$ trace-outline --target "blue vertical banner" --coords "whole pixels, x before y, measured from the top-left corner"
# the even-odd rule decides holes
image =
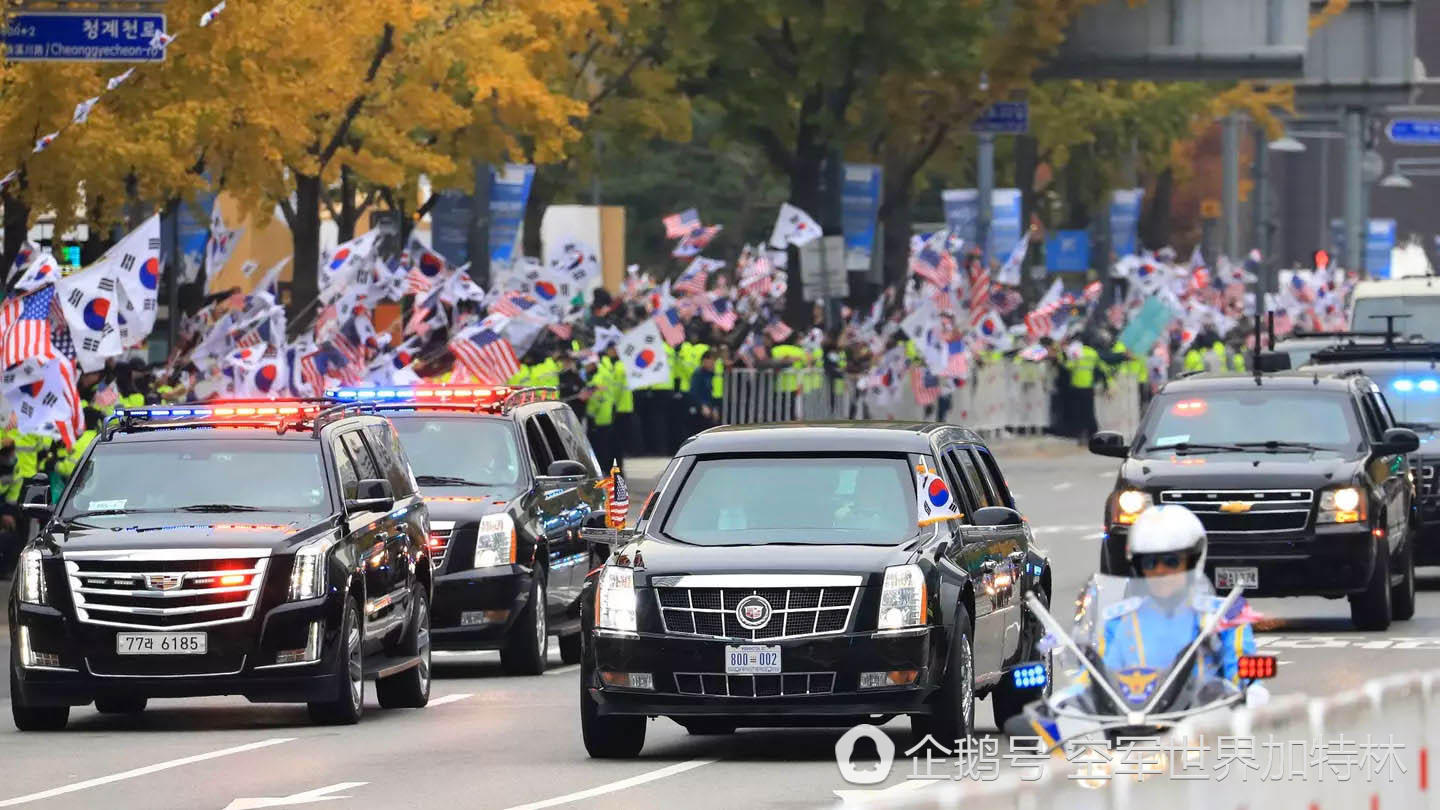
[[[1144,194],[1144,188],[1114,190],[1112,194],[1109,216],[1109,222],[1112,250],[1117,258],[1139,253],[1138,228]]]
[[[869,271],[875,247],[876,225],[881,198],[882,178],[882,167],[878,165],[846,163],[843,190],[843,230],[845,246],[846,267],[847,271]]]
[[[535,166],[527,164],[505,164],[497,171],[493,172],[490,199],[489,245],[492,264],[509,264],[516,259],[527,206],[535,173]]]
[[[1022,235],[1022,196],[1019,189],[995,189],[992,193],[992,217],[988,235],[987,258],[1002,261],[1008,256]]]
[[[954,234],[965,241],[967,246],[976,242],[978,231],[979,205],[979,194],[977,189],[948,189],[941,192],[944,210],[946,227]]]
[[[1370,219],[1367,223],[1365,249],[1365,267],[1371,278],[1386,279],[1390,277],[1391,267],[1391,251],[1396,245],[1397,224],[1395,219]]]
[[[1346,252],[1347,242],[1344,219],[1335,218],[1330,221],[1330,250],[1337,263],[1343,263]]]
[[[430,212],[431,224],[431,248],[444,256],[449,263],[456,266],[469,262],[469,233],[473,219],[474,196],[457,190],[433,192],[439,196]]]
[[[1046,268],[1048,272],[1083,272],[1090,268],[1090,242],[1088,230],[1060,230],[1052,233],[1046,241],[1045,246]]]
[[[177,242],[179,254],[179,266],[183,283],[190,283],[198,278],[204,265],[211,216],[215,202],[216,194],[209,191],[198,191],[192,199],[182,200],[177,213]]]

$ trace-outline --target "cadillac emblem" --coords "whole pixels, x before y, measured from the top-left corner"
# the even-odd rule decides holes
[[[742,627],[749,630],[756,630],[768,624],[773,611],[771,604],[764,598],[757,595],[751,595],[741,599],[736,608],[736,617]]]
[[[149,590],[158,591],[172,591],[180,588],[183,581],[183,574],[152,574],[146,576],[146,585]]]

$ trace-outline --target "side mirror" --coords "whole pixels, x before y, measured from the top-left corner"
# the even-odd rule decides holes
[[[572,460],[558,460],[551,463],[546,472],[547,477],[565,478],[584,477],[588,471],[582,463]]]
[[[997,506],[979,508],[972,516],[971,525],[985,527],[1000,527],[1019,526],[1023,522],[1019,512],[1009,507]]]
[[[1118,432],[1110,431],[1099,431],[1092,435],[1089,442],[1089,449],[1092,454],[1109,457],[1124,458],[1128,456],[1128,443],[1124,435]]]
[[[1395,454],[1402,455],[1414,452],[1419,448],[1420,444],[1418,436],[1414,431],[1407,428],[1392,428],[1385,431],[1382,440],[1375,448],[1380,452],[1386,454]]]
[[[41,522],[46,521],[52,516],[52,508],[50,502],[50,488],[48,483],[30,483],[24,487],[21,500],[22,510],[26,517]]]
[[[355,497],[345,501],[346,512],[369,511],[388,511],[393,507],[394,501],[393,492],[387,479],[363,479],[358,482]]]

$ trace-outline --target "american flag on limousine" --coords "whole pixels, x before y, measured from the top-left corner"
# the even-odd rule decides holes
[[[610,528],[624,528],[628,519],[629,499],[628,488],[617,465],[612,464],[611,474],[605,482],[605,488],[607,496],[607,522]]]

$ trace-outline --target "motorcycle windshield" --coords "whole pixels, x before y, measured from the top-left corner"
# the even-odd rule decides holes
[[[1078,598],[1071,638],[1123,702],[1116,706],[1114,698],[1092,682],[1092,676],[1068,647],[1057,647],[1054,670],[1056,691],[1086,691],[1094,698],[1101,713],[1123,713],[1144,709],[1161,688],[1167,692],[1151,709],[1154,713],[1207,702],[1228,691],[1223,671],[1220,645],[1213,631],[1187,660],[1186,654],[1197,638],[1212,624],[1225,599],[1214,591],[1203,572],[1196,571],[1150,577],[1095,575]],[[1174,679],[1169,675],[1185,661]]]

